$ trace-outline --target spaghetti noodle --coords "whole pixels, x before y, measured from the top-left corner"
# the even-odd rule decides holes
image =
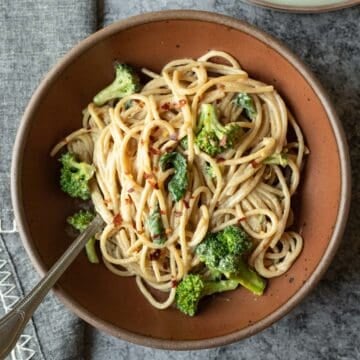
[[[151,304],[159,309],[165,309],[174,302],[177,283],[200,264],[194,250],[208,232],[219,231],[229,225],[241,225],[255,244],[247,262],[262,276],[268,278],[279,276],[288,270],[300,253],[303,245],[302,237],[296,232],[286,230],[292,225],[291,197],[298,187],[303,159],[306,150],[301,130],[279,95],[273,87],[250,78],[234,58],[223,52],[211,51],[197,59],[180,59],[169,62],[159,74],[143,69],[144,73],[151,78],[139,92],[101,106],[90,103],[84,112],[82,128],[76,131],[54,147],[52,156],[65,146],[82,160],[95,166],[95,176],[90,183],[92,203],[107,225],[99,236],[100,248],[106,268],[120,276],[135,276],[138,287]],[[198,147],[195,140],[200,104],[213,104],[223,124],[235,124],[242,129],[234,147],[212,157]],[[175,173],[173,168],[162,170],[159,164],[160,155],[178,150],[187,160],[188,182],[186,192],[182,199],[175,202],[168,190],[167,183]],[[158,205],[166,237],[164,244],[155,242],[147,226],[147,219]],[[239,93],[248,95],[254,106],[254,116],[250,116],[234,100]],[[276,164],[268,160],[276,154],[283,154],[287,164]],[[167,294],[166,301],[159,301],[151,289],[159,290]],[[187,136],[186,150],[180,146],[179,141]],[[206,172],[206,167],[211,167],[211,177]],[[291,131],[295,140],[289,140]]]

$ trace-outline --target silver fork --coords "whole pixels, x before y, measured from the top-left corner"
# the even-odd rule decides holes
[[[0,359],[4,359],[11,352],[23,330],[35,311],[46,295],[84,247],[88,240],[98,232],[104,224],[101,217],[97,215],[85,231],[80,234],[48,272],[33,289],[27,296],[17,302],[12,310],[0,319]]]

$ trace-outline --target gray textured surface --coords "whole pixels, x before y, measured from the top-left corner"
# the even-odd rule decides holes
[[[315,291],[291,313],[272,327],[253,337],[236,344],[216,349],[181,353],[148,349],[112,338],[84,324],[69,313],[52,295],[48,297],[34,317],[34,325],[27,330],[32,337],[32,347],[36,352],[34,359],[157,359],[319,359],[360,359],[359,331],[360,327],[360,244],[357,232],[360,225],[360,124],[358,120],[360,112],[360,7],[332,13],[316,15],[298,15],[275,12],[246,5],[239,1],[223,0],[202,0],[168,1],[134,0],[130,6],[128,0],[110,0],[100,1],[96,10],[95,1],[80,0],[52,1],[1,0],[0,7],[0,216],[7,228],[11,226],[12,216],[8,191],[10,152],[18,123],[24,107],[43,74],[74,44],[97,28],[122,18],[148,11],[179,8],[200,9],[218,12],[243,19],[276,36],[284,42],[310,66],[328,90],[346,130],[350,144],[353,172],[353,199],[350,220],[343,243],[330,269]],[[6,254],[9,264],[14,264],[21,283],[20,290],[28,290],[38,277],[26,257],[17,234],[2,234],[5,244],[0,243],[0,251],[5,245],[9,253],[0,252],[0,261]]]

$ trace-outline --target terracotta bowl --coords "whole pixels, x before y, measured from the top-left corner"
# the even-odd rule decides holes
[[[140,293],[133,278],[120,278],[109,272],[103,265],[95,266],[88,263],[82,253],[61,279],[55,289],[56,294],[69,309],[92,325],[110,334],[141,345],[170,349],[190,349],[214,347],[236,341],[260,331],[282,317],[301,301],[317,283],[329,265],[340,242],[347,216],[350,196],[348,150],[341,125],[323,89],[307,68],[292,53],[276,40],[244,22],[211,13],[188,11],[169,11],[138,16],[114,24],[94,34],[77,45],[44,79],[29,103],[20,126],[14,150],[12,177],[12,195],[17,223],[26,249],[37,270],[43,275],[69,245],[72,240],[64,233],[65,218],[75,210],[76,203],[61,192],[58,185],[58,163],[48,155],[51,148],[59,139],[80,126],[82,109],[90,102],[94,94],[113,78],[112,62],[116,59],[141,67],[147,67],[158,72],[167,61],[181,57],[196,57],[211,49],[225,50],[235,56],[252,77],[274,85],[285,99],[301,126],[311,153],[308,159],[297,201],[296,219],[305,240],[304,251],[287,275],[271,280],[264,297],[255,297],[243,289],[209,299],[197,317],[189,318],[172,308],[161,312],[150,306]]]

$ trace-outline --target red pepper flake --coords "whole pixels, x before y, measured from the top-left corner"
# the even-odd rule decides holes
[[[144,145],[144,140],[142,138],[140,141],[141,145]]]
[[[221,157],[218,157],[216,160],[218,163],[226,161],[225,160],[225,158]]]
[[[179,102],[179,106],[180,108],[186,105],[187,103],[188,102],[184,99],[181,99]]]
[[[154,176],[150,173],[151,174],[145,173],[144,172],[144,177],[145,179],[149,179],[153,177]]]
[[[240,223],[246,220],[246,217],[241,217],[243,218],[238,219],[238,223]]]
[[[148,180],[149,183],[152,188],[158,190],[159,188],[159,187],[157,183],[151,180]]]
[[[162,210],[160,210],[160,214],[162,215],[166,215],[166,211]]]
[[[156,249],[155,251],[151,252],[149,256],[151,261],[158,260],[160,257],[161,253],[160,249]]]
[[[171,281],[172,287],[172,288],[176,288],[178,284],[178,281],[174,279],[174,280]]]
[[[177,139],[177,133],[174,133],[170,134],[170,139],[176,141]]]
[[[167,147],[163,150],[166,152],[171,152],[173,149],[173,147],[171,146]]]
[[[116,226],[120,226],[122,222],[122,218],[120,214],[117,214],[113,219],[113,224]]]
[[[126,191],[129,193],[131,193],[135,191],[134,188],[130,188]]]
[[[253,168],[257,168],[259,165],[259,163],[254,160],[253,161],[252,159],[251,164]]]
[[[175,210],[174,214],[176,217],[180,217],[182,214],[182,212],[176,211]]]
[[[186,209],[189,209],[189,203],[184,199],[183,198],[183,202]]]
[[[304,229],[306,225],[306,223],[303,223],[300,228],[299,231],[299,233],[302,237],[304,230]]]
[[[152,155],[160,155],[161,153],[162,152],[158,149],[153,147],[150,147],[149,150]]]
[[[187,103],[188,102],[184,99],[181,99],[178,103],[174,103],[174,107],[175,109],[179,109],[186,105]]]
[[[170,109],[170,104],[171,103],[167,102],[161,105],[161,109],[166,110],[166,111]]]

